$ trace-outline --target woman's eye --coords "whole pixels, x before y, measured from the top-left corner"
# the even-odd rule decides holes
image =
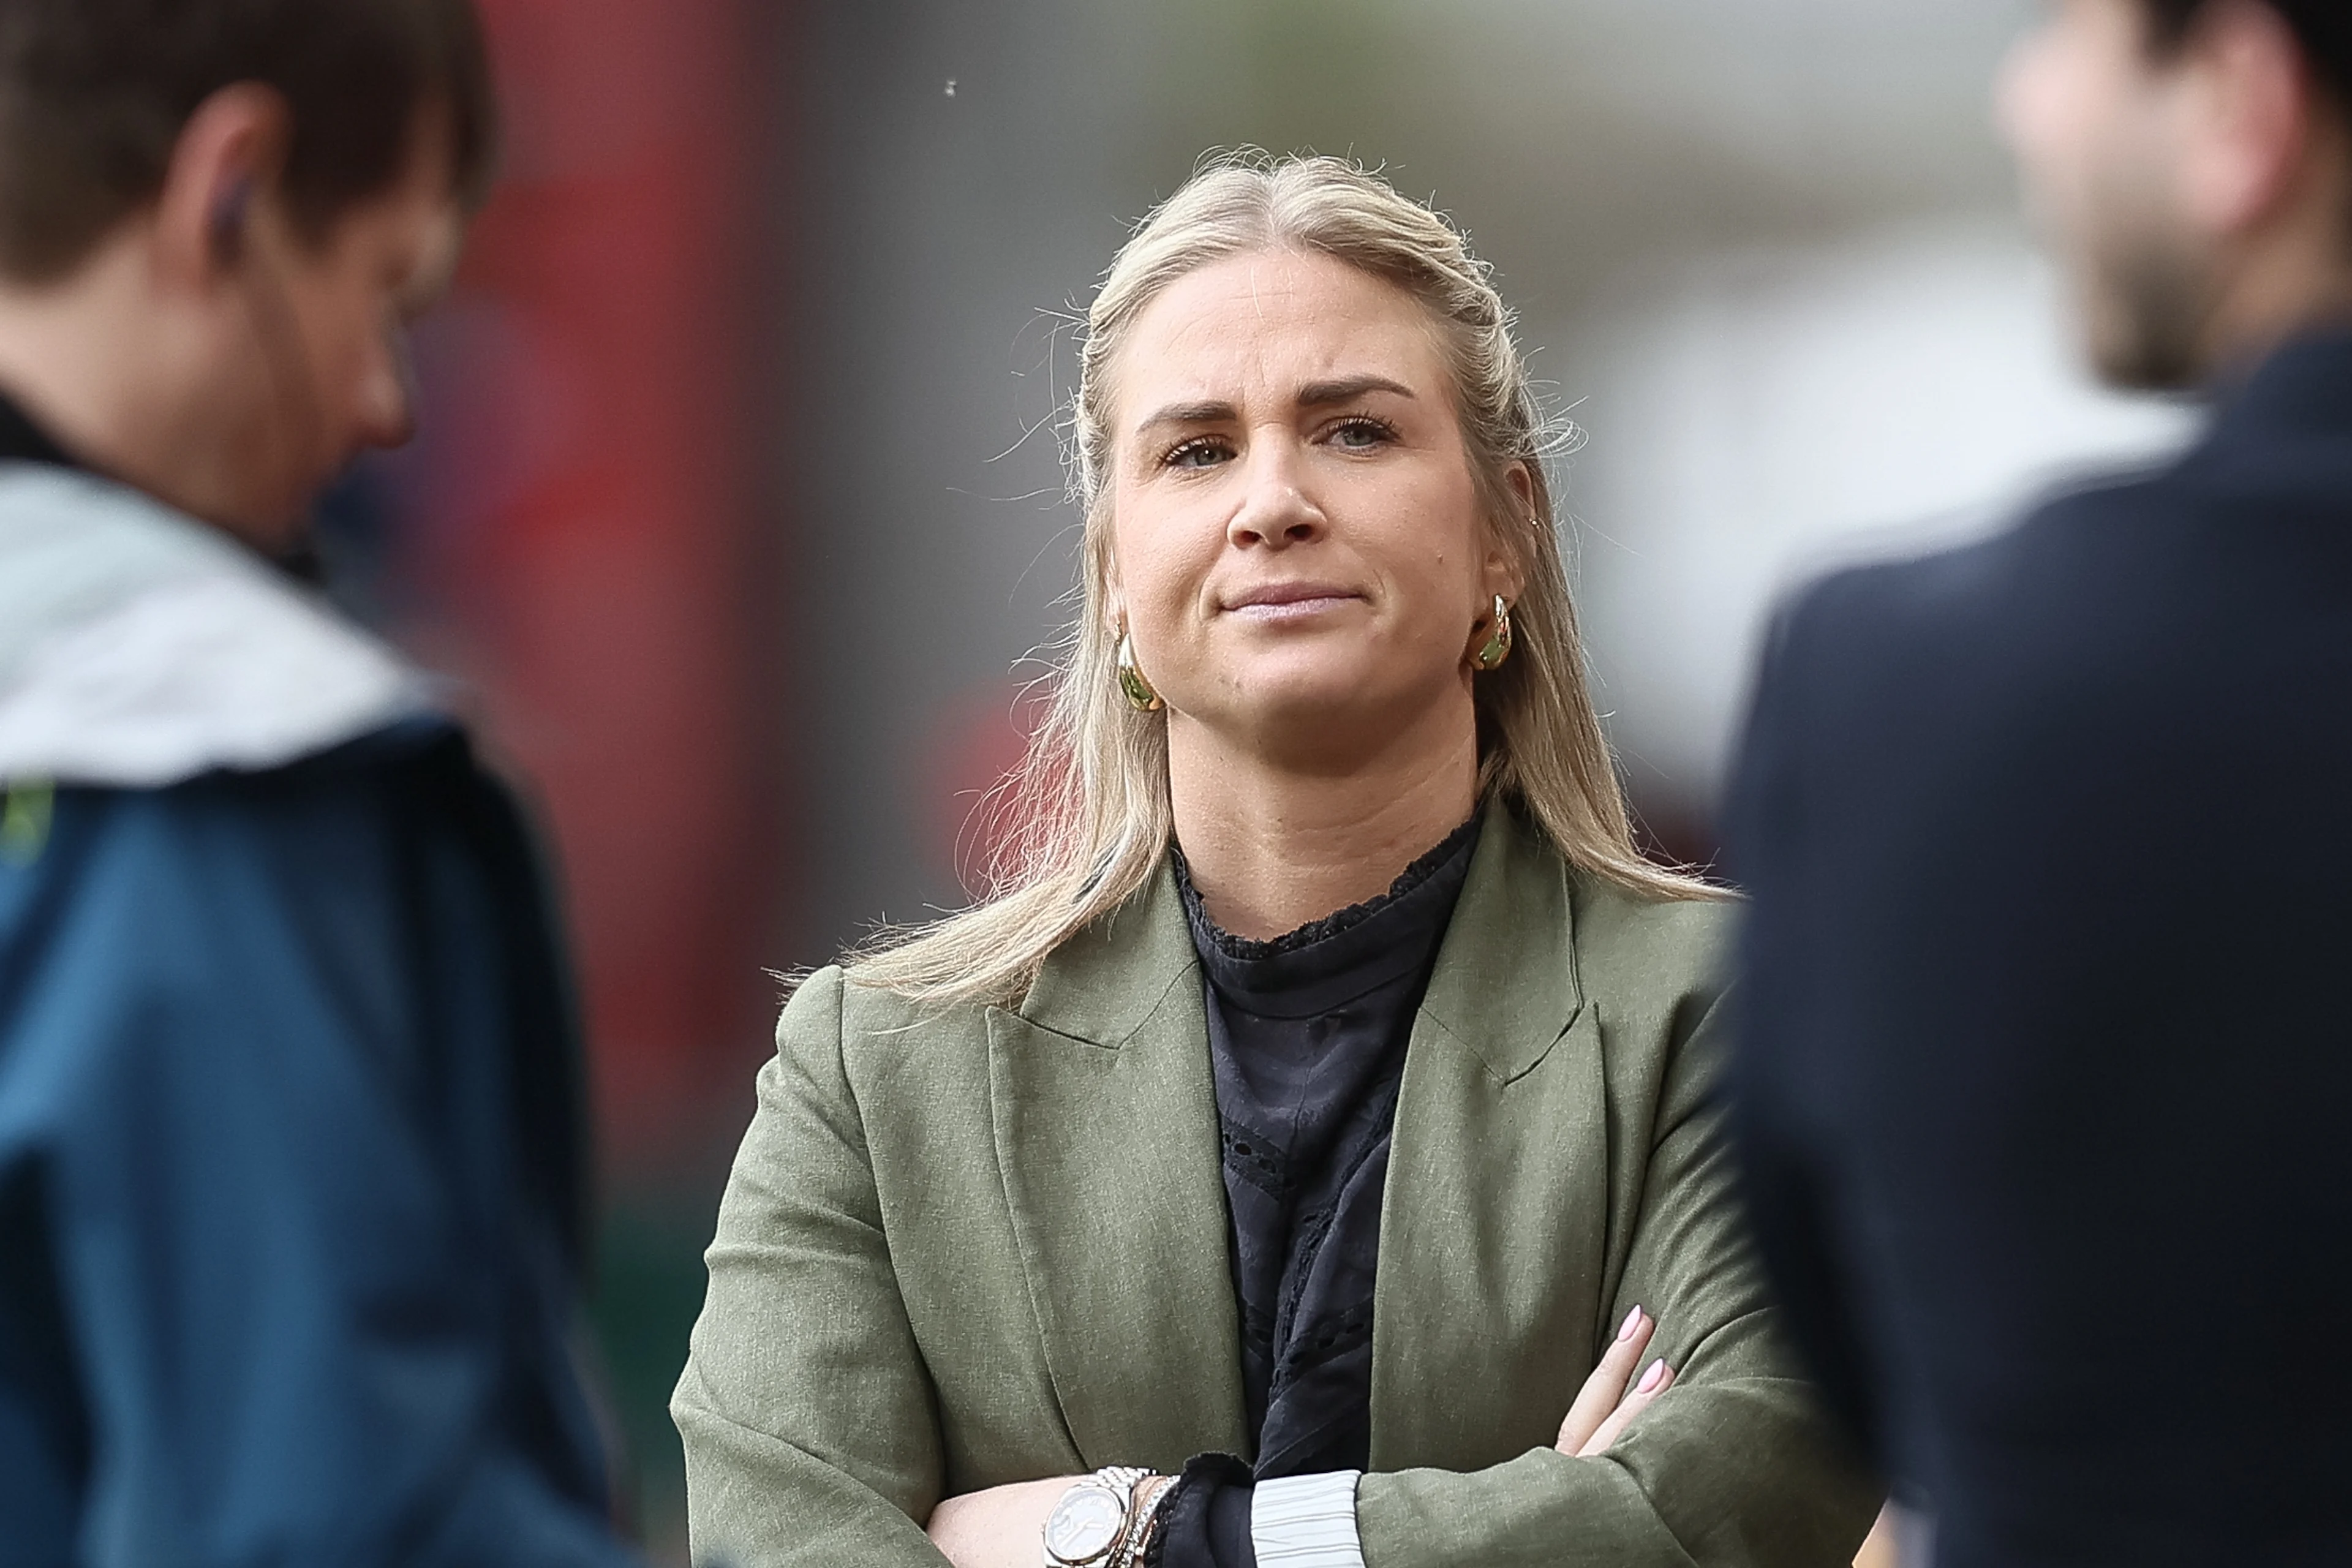
[[[1360,417],[1345,421],[1334,428],[1330,439],[1333,445],[1348,450],[1368,450],[1395,439],[1393,430],[1383,423],[1368,417]]]
[[[1171,450],[1164,460],[1168,467],[1181,468],[1195,468],[1210,467],[1228,459],[1231,455],[1230,449],[1223,440],[1202,437],[1183,442]]]

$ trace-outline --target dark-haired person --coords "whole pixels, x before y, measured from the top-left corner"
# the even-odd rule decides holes
[[[1804,595],[1776,628],[1759,688],[1731,817],[1736,868],[1755,897],[1745,943],[1738,1104],[1756,1221],[1790,1315],[1836,1405],[1932,1517],[1937,1568],[2352,1563],[2352,1368],[2338,1345],[2352,1310],[2352,1041],[2334,980],[2352,950],[2352,15],[2342,0],[2061,0],[2011,59],[2001,110],[2040,218],[2077,291],[2092,361],[2121,386],[2200,389],[2216,406],[2202,443],[2162,471],[2066,495],[1990,543],[1834,577]]]
[[[594,1563],[624,1560],[607,1530],[600,1448],[567,1353],[582,1232],[577,1087],[562,964],[518,814],[416,676],[269,564],[294,549],[310,492],[362,447],[400,443],[411,424],[400,332],[446,282],[487,172],[493,110],[469,0],[4,0],[0,15],[0,1558],[7,1563]]]

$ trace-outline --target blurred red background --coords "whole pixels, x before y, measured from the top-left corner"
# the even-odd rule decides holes
[[[745,333],[748,295],[764,272],[748,187],[755,147],[745,10],[728,0],[486,0],[508,118],[504,177],[476,227],[457,294],[423,344],[426,433],[399,470],[398,566],[410,584],[408,637],[475,689],[489,737],[541,796],[566,879],[587,1004],[604,1146],[619,1176],[656,1173],[698,1130],[719,1062],[738,1063],[770,1002],[759,971],[779,867],[782,780],[760,741],[777,728],[782,643],[764,639],[759,591],[782,537],[761,515],[743,468],[758,354]]]
[[[489,751],[535,796],[555,852],[578,954],[597,1109],[604,1211],[594,1309],[625,1447],[620,1491],[659,1560],[683,1561],[682,1475],[664,1405],[702,1289],[698,1253],[772,1016],[788,881],[787,644],[777,595],[790,530],[753,469],[777,396],[764,305],[787,270],[767,242],[780,190],[762,157],[779,134],[760,110],[760,61],[782,58],[788,11],[721,0],[485,0],[508,135],[500,183],[475,227],[457,290],[418,332],[423,421],[417,443],[330,500],[324,531],[343,591],[431,666],[457,678]]]

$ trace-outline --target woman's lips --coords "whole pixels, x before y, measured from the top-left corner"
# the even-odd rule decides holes
[[[1252,621],[1276,623],[1310,619],[1361,599],[1360,595],[1325,584],[1287,584],[1250,591],[1227,605],[1228,613]]]

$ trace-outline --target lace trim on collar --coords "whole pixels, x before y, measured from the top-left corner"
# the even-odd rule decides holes
[[[1365,901],[1351,905],[1270,940],[1247,939],[1224,931],[1207,916],[1180,846],[1171,843],[1170,851],[1183,904],[1192,924],[1222,955],[1241,962],[1259,961],[1296,952],[1359,927],[1417,890],[1466,849],[1477,836],[1484,814],[1475,813],[1444,840],[1410,864],[1384,893]]]

